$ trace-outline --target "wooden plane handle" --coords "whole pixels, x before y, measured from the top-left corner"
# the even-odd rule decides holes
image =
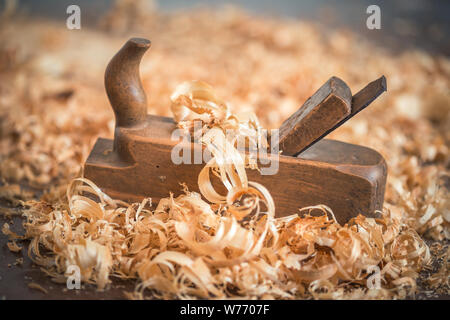
[[[140,80],[139,69],[140,62],[144,53],[150,48],[151,44],[149,40],[141,38],[131,38],[110,61],[106,69],[105,76],[105,86],[108,97],[115,114],[116,122],[116,127],[135,127],[145,122],[147,111],[147,99]]]

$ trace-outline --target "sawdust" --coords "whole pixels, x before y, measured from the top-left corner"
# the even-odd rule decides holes
[[[56,257],[42,258],[41,264],[57,263],[52,275],[63,274],[67,263],[78,263],[83,256],[83,280],[96,282],[100,287],[107,286],[110,272],[125,277],[138,277],[143,281],[136,294],[140,297],[145,296],[144,288],[157,289],[155,294],[165,297],[245,297],[302,298],[312,295],[316,298],[382,298],[403,297],[414,292],[417,273],[426,261],[427,249],[420,236],[442,241],[449,238],[449,195],[445,185],[449,183],[450,100],[449,95],[450,61],[447,57],[435,56],[419,51],[406,52],[396,55],[358,38],[350,32],[339,30],[325,34],[309,23],[251,16],[232,7],[215,11],[205,10],[168,14],[138,10],[143,17],[134,26],[127,23],[116,26],[115,21],[127,20],[132,11],[113,10],[102,26],[114,34],[140,33],[152,40],[153,46],[141,66],[144,88],[149,96],[149,112],[169,116],[170,96],[177,85],[185,80],[199,79],[215,85],[219,96],[226,98],[231,110],[254,111],[264,127],[275,128],[333,74],[340,77],[356,90],[372,79],[385,73],[390,91],[330,137],[375,148],[386,158],[389,169],[384,215],[381,221],[359,218],[343,227],[328,218],[296,218],[290,222],[272,221],[270,232],[284,241],[285,247],[273,248],[266,242],[254,257],[227,267],[213,266],[200,254],[190,252],[189,241],[198,242],[216,236],[220,223],[218,207],[207,210],[210,222],[200,221],[201,234],[190,240],[174,228],[181,216],[191,217],[196,210],[184,196],[168,198],[163,211],[152,210],[145,204],[121,205],[114,202],[96,203],[78,197],[79,188],[71,188],[67,199],[65,194],[69,181],[78,174],[97,136],[112,136],[114,121],[105,97],[102,78],[106,63],[128,37],[89,31],[77,36],[49,23],[2,19],[0,50],[0,176],[11,185],[24,182],[47,191],[40,202],[29,203],[28,218],[36,224],[29,226],[27,235],[35,252],[42,246],[58,253]],[[382,291],[367,290],[365,267],[370,256],[383,272]],[[443,264],[440,270],[430,276],[431,283],[438,283],[435,288],[448,288],[448,264]],[[182,258],[163,256],[151,263],[155,257],[169,249],[188,255]],[[261,233],[257,227],[241,226],[254,242]],[[77,228],[87,228],[90,239],[69,236]],[[368,251],[367,256],[354,257],[350,249],[356,246]],[[12,186],[8,199],[21,199],[19,188]],[[86,205],[82,211],[68,205],[75,200]],[[235,249],[223,248],[225,256],[238,254]],[[13,237],[21,238],[4,226],[3,231]],[[74,55],[81,42],[83,46],[82,54]],[[317,225],[325,228],[319,237]],[[65,231],[59,238],[50,234]],[[197,277],[201,270],[207,278]],[[199,199],[198,206],[207,206]]]

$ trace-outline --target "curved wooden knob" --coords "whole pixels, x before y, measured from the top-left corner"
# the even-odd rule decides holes
[[[139,67],[141,59],[143,55],[152,44],[149,40],[141,38],[131,38],[110,61],[106,69],[105,76],[105,86],[108,97],[115,114],[116,122],[116,127],[132,127],[140,125],[145,121],[147,113],[147,102],[146,95],[143,89],[139,74]]]

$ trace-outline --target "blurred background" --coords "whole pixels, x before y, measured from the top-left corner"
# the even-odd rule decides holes
[[[387,204],[395,204],[410,192],[426,193],[430,185],[448,186],[450,115],[449,77],[450,73],[449,46],[446,36],[449,32],[450,2],[430,0],[368,1],[292,1],[247,0],[243,1],[162,1],[140,0],[58,1],[0,0],[0,176],[6,182],[20,182],[38,187],[62,186],[78,173],[92,146],[98,136],[112,137],[114,119],[103,86],[104,70],[109,60],[130,37],[140,36],[152,40],[152,47],[144,57],[141,66],[141,77],[148,96],[149,113],[170,116],[170,95],[179,83],[190,80],[202,80],[211,84],[234,111],[254,111],[265,128],[276,128],[325,82],[333,75],[342,78],[355,93],[371,81],[383,75],[387,78],[388,92],[375,101],[373,105],[330,135],[335,138],[372,147],[381,152],[388,162],[390,171],[387,195]],[[367,7],[372,4],[379,5],[381,13],[381,29],[369,30],[366,25]],[[81,29],[70,29],[65,25],[69,15],[66,11],[70,4],[77,4],[81,11]],[[426,207],[419,203],[406,209],[415,217],[419,216]]]
[[[78,174],[97,137],[113,137],[114,117],[104,90],[103,79],[105,68],[111,58],[130,37],[140,36],[152,40],[152,47],[145,55],[140,67],[143,86],[148,96],[148,112],[171,117],[170,96],[178,84],[190,80],[203,80],[212,85],[222,99],[229,103],[232,111],[254,111],[265,128],[276,128],[325,82],[332,76],[341,77],[354,93],[382,75],[386,76],[388,90],[369,107],[330,135],[331,138],[374,148],[384,156],[389,167],[385,206],[394,215],[413,228],[431,244],[447,253],[433,271],[438,274],[433,283],[422,281],[420,289],[448,296],[448,247],[450,214],[450,161],[450,53],[449,30],[450,2],[433,0],[366,1],[310,0],[305,1],[283,0],[205,1],[89,0],[0,0],[0,212],[20,212],[21,201],[40,198],[52,203],[63,197],[69,181]],[[67,7],[75,3],[81,8],[81,30],[70,30],[66,27]],[[381,30],[368,30],[366,8],[374,3],[381,8]],[[0,269],[4,276],[23,282],[23,275],[14,268]],[[0,260],[13,264],[16,258],[3,245]],[[20,298],[23,292],[17,289],[16,296]],[[0,214],[0,225],[6,219]]]

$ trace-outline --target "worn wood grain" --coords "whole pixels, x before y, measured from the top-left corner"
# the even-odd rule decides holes
[[[354,116],[364,109],[369,105],[380,95],[387,90],[386,78],[383,76],[378,79],[370,83],[356,94],[352,98],[351,113],[342,119],[336,124],[325,131],[308,145],[299,150],[300,151],[294,154],[297,155],[306,150],[315,143],[319,141],[330,133],[335,130],[349,120]]]
[[[324,204],[333,210],[339,222],[343,223],[358,214],[372,215],[382,208],[387,170],[386,163],[379,153],[371,149],[336,141],[319,139],[326,133],[352,114],[352,98],[350,90],[342,80],[333,77],[323,86],[292,116],[281,127],[280,148],[285,152],[280,157],[278,153],[259,155],[260,164],[269,163],[280,169],[274,175],[261,175],[258,171],[248,170],[249,180],[258,182],[268,187],[274,199],[277,216],[296,214],[301,207]],[[155,201],[168,196],[171,191],[176,195],[182,192],[180,183],[184,182],[191,191],[198,191],[198,174],[205,164],[175,164],[171,157],[172,148],[181,142],[171,138],[176,125],[172,118],[147,115],[144,109],[146,98],[139,77],[139,64],[143,53],[150,45],[149,40],[133,38],[111,60],[105,75],[105,86],[116,117],[116,124],[114,140],[99,138],[85,164],[84,175],[113,197],[128,200],[140,200],[145,197],[151,197]],[[375,92],[371,89],[353,96],[355,112],[362,110]],[[188,152],[202,151],[203,146],[186,141]],[[225,191],[219,180],[214,185],[225,195]],[[314,146],[297,156],[291,156],[308,147],[315,142]],[[369,88],[380,89],[376,83]]]
[[[247,170],[249,180],[258,182],[268,187],[275,201],[276,215],[281,216],[298,213],[298,209],[305,206],[324,204],[333,209],[338,221],[344,222],[360,213],[370,216],[382,208],[387,169],[385,161],[379,153],[369,148],[331,140],[322,140],[309,150],[298,157],[279,156],[272,154],[267,155],[268,159],[259,159],[278,162],[279,170],[275,175],[262,175],[256,170]],[[190,190],[199,192],[197,178],[204,164],[174,164],[171,158],[172,148],[180,142],[171,139],[171,133],[176,127],[172,119],[158,116],[148,116],[146,126],[139,129],[119,128],[116,132],[116,143],[122,147],[118,150],[128,150],[124,157],[114,150],[113,140],[99,138],[85,164],[85,176],[95,182],[106,192],[115,197],[127,200],[138,201],[145,197],[151,197],[155,201],[168,196],[170,191],[177,195],[182,193],[180,182],[186,183]],[[190,147],[193,150],[203,147],[192,143]],[[217,183],[218,190],[225,193],[224,189]]]
[[[332,77],[303,104],[297,111],[284,121],[279,130],[279,141],[271,146],[274,153],[281,149],[283,155],[292,156],[298,154],[309,146],[327,131],[334,126],[351,113],[351,104],[352,96],[349,87],[340,79],[336,77]]]

